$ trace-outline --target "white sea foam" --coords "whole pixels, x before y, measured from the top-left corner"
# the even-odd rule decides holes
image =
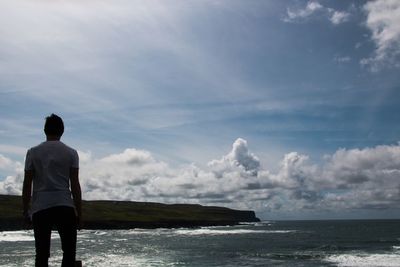
[[[90,267],[98,267],[121,266],[133,267],[152,266],[166,266],[168,260],[159,258],[156,256],[147,257],[145,256],[133,255],[109,254],[104,254],[106,253],[94,255],[92,254],[82,255],[81,259],[83,260],[85,266]]]
[[[215,229],[203,228],[201,229],[184,229],[176,230],[175,234],[186,235],[228,235],[247,234],[282,234],[296,232],[293,230],[261,230],[239,229]]]
[[[117,233],[121,236],[132,235],[157,235],[170,234],[173,230],[174,229],[169,229],[159,228],[157,229],[138,229],[120,230],[115,230],[115,233]]]
[[[240,222],[238,226],[257,226],[255,227],[262,226],[271,226],[275,223],[272,221],[262,221],[260,222]]]
[[[109,233],[105,231],[95,231],[94,234],[98,236],[108,235],[107,234]]]
[[[330,256],[325,259],[327,261],[335,264],[340,267],[396,267],[400,266],[400,254],[355,254],[357,255],[351,254],[343,254],[341,255],[334,255]]]
[[[0,242],[21,242],[34,241],[34,237],[32,229],[27,231],[8,231],[0,232]],[[51,238],[54,239],[59,239],[59,236],[57,232],[52,232]]]
[[[33,232],[31,231],[6,231],[4,232],[0,232],[0,242],[7,242],[30,241],[34,241]]]
[[[144,262],[138,259],[133,255],[120,255],[111,254],[107,255],[101,255],[91,256],[84,260],[86,266],[130,266],[134,267],[139,266],[143,266]]]

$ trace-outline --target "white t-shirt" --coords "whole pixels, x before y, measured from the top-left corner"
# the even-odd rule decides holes
[[[25,170],[34,170],[33,184],[32,205],[31,212],[32,214],[38,211],[57,206],[67,206],[74,207],[70,189],[70,168],[79,168],[79,158],[76,150],[71,148],[60,141],[47,141],[28,150],[25,162]]]

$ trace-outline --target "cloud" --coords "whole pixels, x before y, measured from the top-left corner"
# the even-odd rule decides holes
[[[7,172],[8,173],[13,173],[13,175],[9,175],[7,176],[2,180],[0,180],[0,194],[6,194],[17,195],[22,193],[23,170],[22,164],[21,163],[17,161],[13,161],[13,160],[0,154],[0,171],[2,170]]]
[[[302,8],[294,10],[290,8],[287,8],[287,16],[285,21],[289,22],[293,21],[297,19],[304,19],[309,17],[317,11],[323,9],[323,7],[319,2],[315,1],[309,1],[306,6],[305,8]]]
[[[215,51],[207,45],[211,42],[215,46],[220,45],[211,38],[211,31],[193,31],[194,19],[199,20],[201,27],[213,26],[211,21],[202,19],[205,11],[220,10],[218,5],[211,6],[205,2],[193,2],[179,1],[169,4],[164,1],[133,1],[117,0],[112,3],[100,0],[95,2],[64,2],[54,5],[45,1],[39,1],[34,5],[29,1],[21,1],[17,3],[9,1],[0,1],[0,8],[3,12],[0,18],[0,30],[3,36],[1,48],[2,62],[0,69],[4,85],[9,85],[15,88],[23,88],[23,92],[17,94],[31,102],[36,101],[43,107],[52,107],[67,113],[73,113],[89,117],[94,121],[121,121],[126,127],[146,129],[169,127],[192,122],[199,118],[187,109],[175,108],[165,108],[177,103],[206,102],[230,99],[240,99],[248,93],[234,67],[219,59]],[[217,88],[232,88],[224,93],[215,94]],[[170,97],[160,97],[165,91],[168,87]],[[200,94],[197,86],[204,88]],[[73,107],[80,106],[79,112]],[[136,117],[133,124],[131,116]]]
[[[0,152],[3,153],[12,154],[21,156],[25,156],[27,149],[24,147],[17,146],[4,144],[0,144]]]
[[[260,185],[260,188],[278,189],[276,188],[291,190],[297,188],[302,187],[306,179],[309,175],[308,164],[309,159],[308,156],[300,154],[296,152],[291,152],[283,156],[282,160],[279,165],[279,169],[277,173],[272,173],[268,170],[264,170],[260,171],[258,176]]]
[[[92,159],[92,153],[89,151],[86,152],[78,150],[77,153],[78,151],[79,160],[82,165],[82,163],[84,164],[90,162]]]
[[[218,160],[211,160],[206,167],[201,168],[193,164],[177,167],[173,167],[164,162],[158,161],[147,151],[128,149],[119,154],[111,155],[88,164],[82,176],[82,182],[86,196],[106,198],[129,199],[146,201],[183,202],[210,204],[222,203],[232,207],[258,208],[264,210],[288,210],[317,209],[328,210],[389,208],[399,204],[400,176],[400,145],[385,145],[361,149],[339,149],[334,154],[325,156],[320,164],[313,163],[308,156],[297,152],[291,152],[284,155],[275,173],[261,167],[259,158],[249,151],[246,139],[238,138],[233,144],[230,152]]]
[[[260,167],[260,161],[258,157],[248,151],[247,141],[239,137],[234,143],[232,149],[230,153],[219,160],[213,160],[208,164],[214,171],[218,177],[222,176],[224,172],[233,168],[236,167],[242,168],[244,171],[248,172],[252,175],[256,175]]]
[[[373,148],[357,149],[345,150],[347,149],[340,149],[331,156],[327,157],[328,161],[324,168],[324,176],[326,181],[330,181],[335,188],[352,187],[357,187],[360,185],[370,188],[376,187],[381,188],[386,185],[391,186],[396,185],[400,186],[399,180],[397,181],[400,174],[400,145],[393,145],[391,146],[385,145],[383,146],[377,146]]]
[[[84,199],[98,199],[148,201],[171,203],[195,203],[211,205],[222,205],[234,208],[253,209],[259,212],[283,211],[288,212],[305,210],[342,212],[346,210],[367,209],[395,209],[400,203],[400,144],[384,145],[359,149],[339,149],[331,155],[327,155],[316,163],[307,155],[296,152],[291,152],[284,155],[276,171],[272,172],[262,166],[258,157],[250,151],[246,139],[239,138],[233,143],[231,151],[219,159],[211,160],[206,166],[200,167],[193,163],[179,166],[173,166],[157,159],[148,151],[130,148],[118,153],[99,158],[94,157],[90,152],[78,152],[81,158],[80,177]],[[22,164],[0,156],[2,166],[14,166],[14,175],[10,175],[0,182],[0,194],[21,194],[23,174]]]
[[[12,160],[0,154],[0,169],[4,169],[10,167],[12,164],[13,163]]]
[[[306,209],[339,211],[357,209],[395,209],[400,204],[400,144],[393,145],[382,145],[370,148],[356,149],[340,149],[331,155],[327,155],[319,164],[312,163],[307,155],[302,155],[296,152],[292,152],[285,155],[281,162],[279,169],[275,174],[263,169],[259,173],[261,188],[268,188],[269,195],[276,203],[280,203],[279,209],[294,210],[301,210]]]
[[[4,170],[9,171],[19,170],[22,168],[22,164],[18,161],[15,161],[1,154],[0,155],[0,170]]]
[[[169,176],[169,171],[165,163],[157,161],[153,158],[149,152],[132,148],[124,150],[122,153],[114,154],[98,159],[90,158],[87,162],[82,162],[81,167],[82,186],[84,191],[89,199],[134,199],[143,196],[138,186],[147,184],[153,179],[157,179],[160,175],[165,176]]]
[[[371,57],[362,59],[360,62],[362,65],[369,66],[372,71],[376,71],[382,68],[386,65],[399,67],[400,65],[398,61],[400,53],[400,27],[397,25],[400,25],[400,2],[396,0],[378,0],[365,3],[364,10],[367,15],[367,19],[365,23],[366,27],[372,32],[371,38],[376,46],[375,52]]]
[[[11,176],[7,176],[3,181],[0,181],[0,194],[13,195],[21,195],[22,193],[23,174],[22,173],[18,173],[16,174]]]
[[[135,148],[130,148],[132,149],[126,149],[123,153],[119,154],[111,155],[102,159],[101,162],[105,164],[119,164],[131,166],[142,166],[146,164],[156,162],[148,151],[133,149]]]
[[[351,61],[351,57],[347,56],[335,56],[334,59],[335,62],[342,63],[347,63]]]
[[[349,19],[350,15],[351,14],[347,12],[331,10],[331,14],[330,21],[335,25],[337,25],[347,21]]]
[[[303,8],[287,8],[287,13],[283,20],[283,21],[288,22],[295,22],[308,20],[317,14],[319,14],[326,18],[334,25],[338,25],[345,22],[349,20],[351,13],[344,11],[339,11],[329,7],[325,7],[317,1],[312,0],[307,2],[307,5]]]

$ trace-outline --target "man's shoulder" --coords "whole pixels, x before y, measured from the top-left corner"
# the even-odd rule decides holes
[[[62,142],[59,142],[66,148],[70,150],[75,151],[77,150],[72,147]]]
[[[66,150],[70,152],[70,153],[74,155],[77,154],[77,150],[73,148],[62,142],[58,142],[60,143],[60,147],[61,146]]]
[[[27,150],[30,151],[35,151],[39,150],[46,149],[64,150],[69,151],[73,153],[77,153],[77,151],[73,148],[60,141],[56,141],[58,142],[43,142],[35,146],[34,146]]]
[[[34,151],[40,149],[42,147],[43,147],[44,142],[41,143],[36,145],[28,149],[28,151]]]

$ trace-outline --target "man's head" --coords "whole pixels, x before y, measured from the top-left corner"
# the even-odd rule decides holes
[[[54,114],[49,115],[51,116],[46,117],[46,119],[44,129],[46,136],[58,137],[59,138],[61,137],[64,131],[64,125],[62,119],[58,116]]]

